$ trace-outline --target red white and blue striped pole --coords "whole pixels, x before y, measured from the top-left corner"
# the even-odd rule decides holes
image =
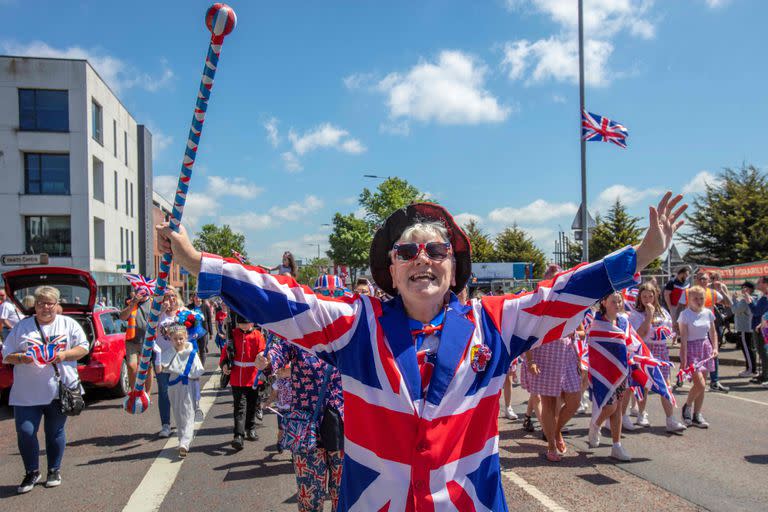
[[[222,46],[225,37],[236,27],[236,14],[232,8],[222,3],[217,3],[208,8],[204,22],[211,33],[211,38],[200,85],[178,183],[170,224],[171,229],[178,233],[200,138]],[[160,313],[162,300],[166,287],[173,254],[165,253],[162,257],[145,338],[134,388],[125,399],[124,408],[128,413],[136,414],[144,412],[151,403],[144,387],[150,366],[150,361],[156,337],[156,328]]]

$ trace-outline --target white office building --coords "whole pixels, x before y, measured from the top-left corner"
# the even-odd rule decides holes
[[[91,271],[99,286],[99,294],[115,302],[127,293],[127,283],[120,275],[126,271],[117,267],[128,262],[136,266],[131,271],[146,273],[152,264],[152,194],[151,133],[135,120],[88,62],[81,60],[0,56],[0,231],[0,254],[49,254],[49,265],[69,266]],[[12,268],[0,266],[0,272]]]

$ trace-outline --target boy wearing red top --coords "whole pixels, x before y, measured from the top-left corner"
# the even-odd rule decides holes
[[[228,342],[234,345],[226,350],[222,350],[220,364],[223,372],[230,375],[230,380],[234,402],[234,437],[231,445],[238,450],[243,448],[244,439],[256,440],[255,421],[259,405],[257,401],[257,392],[253,387],[258,371],[255,365],[256,356],[264,351],[266,343],[262,334],[254,325],[238,315],[234,315],[237,326],[232,332],[232,339]]]

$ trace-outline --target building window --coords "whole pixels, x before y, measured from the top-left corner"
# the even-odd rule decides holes
[[[70,195],[70,183],[69,154],[50,154],[24,153],[25,171],[25,193],[36,195]]]
[[[94,244],[94,259],[105,259],[105,220],[95,217],[94,217],[93,224],[94,232],[93,236]]]
[[[134,240],[134,231],[131,231],[130,236],[131,244],[130,242],[131,262],[135,264]]]
[[[104,173],[103,164],[97,157],[93,157],[92,161],[93,197],[94,199],[104,203]]]
[[[134,215],[134,190],[133,183],[130,183],[130,215],[133,219]]]
[[[116,159],[117,157],[117,124],[116,120],[113,120],[113,154]]]
[[[124,131],[124,162],[127,167],[128,165],[128,141],[127,132]]]
[[[103,116],[102,107],[96,102],[92,99],[92,138],[98,142],[103,145]]]
[[[21,130],[49,131],[58,132],[67,132],[69,128],[68,123],[68,90],[19,89],[19,126]]]
[[[118,201],[119,203],[119,186],[118,175],[117,171],[114,171],[114,199],[115,209],[118,210],[119,208]]]
[[[125,240],[125,256],[126,260],[130,259],[130,254],[129,235],[129,231],[127,228],[124,230]]]
[[[125,252],[124,244],[123,231],[124,231],[122,227],[120,227],[120,259],[121,263],[124,262],[124,250]]]
[[[125,179],[125,214],[129,216],[129,203],[130,205],[129,196],[129,183],[127,179]]]
[[[27,216],[25,219],[25,229],[26,251],[33,254],[42,253],[46,253],[52,257],[71,257],[71,237],[70,216]]]

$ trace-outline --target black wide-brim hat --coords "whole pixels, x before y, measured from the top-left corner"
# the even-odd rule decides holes
[[[471,275],[471,247],[470,240],[446,209],[437,204],[421,202],[412,204],[396,211],[389,216],[381,227],[375,233],[372,241],[369,259],[372,275],[376,285],[388,294],[395,296],[397,292],[393,285],[392,279],[389,268],[391,264],[391,251],[394,245],[400,238],[407,227],[420,222],[439,222],[446,228],[455,260],[455,285],[451,287],[452,292],[459,293],[465,286]]]

